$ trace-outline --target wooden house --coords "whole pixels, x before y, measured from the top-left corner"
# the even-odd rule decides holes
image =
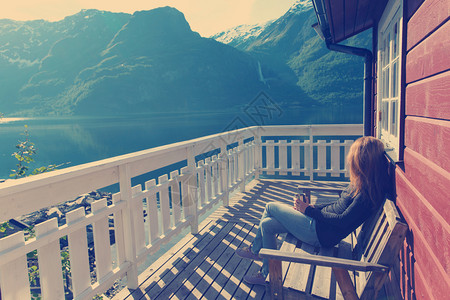
[[[391,272],[391,279],[399,282],[403,299],[447,299],[450,291],[450,225],[450,206],[448,201],[450,192],[450,27],[450,0],[380,0],[376,1],[362,0],[313,0],[318,22],[315,27],[330,49],[366,57],[365,112],[365,133],[383,139],[395,173],[396,204],[409,225],[409,233],[400,256],[398,272]],[[342,46],[341,42],[366,30],[372,30],[373,40],[372,49],[354,49]]]

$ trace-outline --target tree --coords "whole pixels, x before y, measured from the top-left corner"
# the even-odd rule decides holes
[[[17,151],[12,154],[18,162],[16,165],[17,168],[12,170],[10,177],[14,177],[16,179],[23,177],[29,176],[52,171],[68,163],[66,163],[55,165],[42,166],[35,169],[30,173],[32,174],[27,174],[29,169],[28,164],[34,162],[34,156],[37,152],[36,148],[34,143],[30,141],[30,136],[27,125],[25,125],[25,131],[21,134],[25,137],[24,141],[20,141],[16,146]]]
[[[26,137],[24,141],[20,141],[16,146],[17,151],[11,155],[16,158],[18,162],[16,165],[17,169],[11,171],[10,177],[14,177],[14,179],[18,179],[18,178],[26,176],[28,169],[28,164],[34,161],[33,155],[37,154],[36,153],[36,149],[34,145],[29,138],[30,137],[27,124],[25,126],[25,131],[21,134]]]
[[[62,166],[68,163],[65,163],[57,165],[52,165],[39,167],[33,170],[31,174],[27,174],[29,168],[28,164],[35,161],[33,157],[37,151],[33,142],[30,141],[30,136],[27,125],[25,125],[25,131],[21,134],[25,137],[24,141],[20,141],[16,146],[17,151],[11,155],[19,162],[16,165],[16,169],[10,170],[13,172],[9,175],[15,179],[23,177],[29,176],[51,171],[56,169],[61,166]],[[7,220],[6,222],[0,223],[0,233],[4,233],[8,229],[14,229]],[[0,112],[0,120],[4,118],[4,114]]]

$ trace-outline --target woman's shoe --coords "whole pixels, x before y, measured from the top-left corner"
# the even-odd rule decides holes
[[[250,247],[242,247],[237,249],[236,248],[235,252],[237,255],[243,258],[255,260],[262,261],[262,257],[261,259],[257,254],[255,254],[251,251]]]
[[[251,275],[245,275],[244,278],[243,278],[245,282],[249,284],[266,285],[265,277],[263,276],[261,272],[256,273]]]

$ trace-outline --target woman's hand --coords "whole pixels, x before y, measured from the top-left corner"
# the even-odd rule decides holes
[[[300,197],[300,195],[299,194],[295,194],[293,198],[294,202],[293,207],[295,210],[299,210],[299,202],[301,202]]]
[[[306,209],[309,205],[303,201],[304,200],[300,198],[303,197],[298,194],[294,196],[294,209],[303,213],[304,213]]]

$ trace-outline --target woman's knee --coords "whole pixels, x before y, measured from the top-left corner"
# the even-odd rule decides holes
[[[272,231],[272,229],[274,221],[271,217],[263,219],[260,223],[261,231],[267,233]]]
[[[270,202],[268,203],[267,203],[265,207],[266,211],[270,210],[273,206],[274,202]]]
[[[264,219],[260,222],[261,232],[264,234],[269,234],[285,232],[285,230],[284,228],[279,221],[274,218],[270,217]]]
[[[262,219],[260,222],[260,226],[262,230],[265,229],[267,229],[270,225],[271,221],[272,222],[271,218],[264,218],[266,219]]]
[[[270,216],[270,213],[274,211],[280,204],[281,203],[272,202],[270,202],[266,204],[265,209],[269,214]]]

